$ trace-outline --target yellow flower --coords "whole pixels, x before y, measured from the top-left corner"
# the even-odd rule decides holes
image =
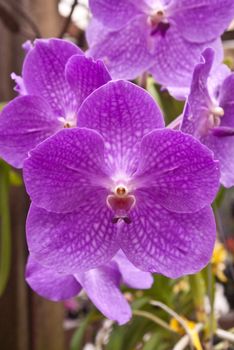
[[[194,346],[196,350],[202,350],[202,346],[199,337],[199,335],[196,329],[196,323],[192,322],[183,317],[183,319],[186,325],[189,330],[190,335],[192,340],[193,346]],[[185,334],[185,330],[182,326],[178,321],[177,319],[173,318],[170,321],[170,325],[171,329],[181,335],[183,335]]]
[[[215,246],[212,258],[211,260],[212,270],[215,275],[220,281],[225,282],[227,281],[227,278],[224,273],[225,267],[225,262],[227,258],[227,253],[224,247],[221,243],[217,241],[215,245]]]
[[[175,294],[179,294],[181,292],[188,292],[190,288],[189,284],[187,279],[184,278],[180,280],[173,286],[173,291]]]

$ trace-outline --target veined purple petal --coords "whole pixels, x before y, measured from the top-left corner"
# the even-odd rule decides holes
[[[121,232],[120,239],[121,247],[131,262],[137,267],[143,270],[162,274],[171,278],[177,278],[187,274],[195,273],[202,269],[210,260],[214,246],[216,233],[215,222],[211,208],[205,208],[195,213],[187,214],[177,213],[168,211],[159,205],[152,199],[150,195],[146,196],[142,194],[135,208],[132,212],[132,223],[129,225],[124,225]]]
[[[86,37],[86,40],[89,46],[89,47],[93,46],[99,42],[100,41],[100,37],[103,35],[104,31],[105,33],[111,31],[109,32],[113,31],[111,29],[106,27],[99,21],[95,18],[92,17],[89,22],[88,26],[85,33]]]
[[[70,87],[65,78],[65,66],[69,58],[73,55],[77,54],[82,55],[83,53],[78,47],[68,41],[57,39],[45,39],[43,40],[39,39],[35,41],[35,47],[29,51],[24,62],[23,69],[23,74],[22,74],[25,86],[28,94],[44,97],[58,116],[62,117],[66,117],[68,114],[76,112],[77,106],[75,97]]]
[[[219,160],[221,172],[221,183],[227,187],[231,187],[234,183],[234,169],[232,166],[232,162],[234,147],[234,139],[233,135],[234,125],[234,113],[233,96],[232,91],[234,87],[234,74],[228,74],[228,70],[222,65],[217,69],[212,69],[213,57],[212,49],[206,49],[203,54],[204,62],[197,65],[194,70],[191,89],[183,115],[183,121],[181,126],[181,130],[191,134],[197,138],[214,152],[214,157]],[[215,115],[216,108],[222,114]]]
[[[86,292],[89,297],[99,310],[108,318],[112,320],[116,321],[121,325],[129,321],[131,317],[131,310],[129,305],[123,295],[119,289],[120,279],[121,277],[119,272],[111,264],[108,266],[104,266],[97,269],[90,270],[82,274],[76,274],[77,279],[82,285]]]
[[[220,104],[224,111],[224,113],[223,117],[220,118],[221,123],[220,124],[221,127],[227,127],[233,129],[234,127],[234,97],[233,100],[228,103],[224,104],[220,103]]]
[[[230,69],[227,65],[223,64],[221,64],[217,66],[213,68],[213,66],[210,75],[208,79],[208,89],[210,93],[210,95],[217,99],[218,99],[222,85],[225,79],[231,74],[231,70]]]
[[[161,36],[151,36],[150,34],[152,29],[147,22],[147,15],[140,15],[135,17],[119,31],[118,30],[109,32],[105,29],[97,42],[97,36],[89,34],[88,37],[91,38],[91,43],[93,42],[88,52],[89,56],[102,59],[108,68],[113,79],[134,79],[155,64],[155,54],[157,42],[161,40]],[[97,27],[97,22],[94,27]]]
[[[91,58],[87,58],[83,55],[74,55],[68,60],[65,71],[65,75],[68,82],[76,97],[76,102],[79,107],[84,100],[84,99],[96,89],[101,86],[108,82],[111,78],[105,66],[102,61],[98,60],[96,61]]]
[[[209,110],[212,106],[212,101],[208,89],[208,78],[211,71],[214,60],[214,56],[215,54],[213,50],[208,48],[202,53],[201,57],[204,61],[196,65],[193,74],[190,92],[185,109],[183,115],[181,130],[187,133],[189,133],[199,138],[203,134],[206,127],[206,122],[208,118]]]
[[[128,23],[131,19],[140,13],[139,9],[137,7],[134,3],[134,1],[128,0],[108,0],[110,1],[102,0],[90,0],[89,3],[90,9],[94,17],[100,21],[106,26],[113,29],[118,29],[122,27]]]
[[[118,322],[120,325],[128,322],[131,317],[131,310],[126,300],[119,289],[121,276],[117,268],[114,263],[95,269],[90,270],[86,272],[80,272],[75,275],[67,275],[61,274],[43,266],[37,262],[34,258],[30,256],[28,262],[26,269],[26,280],[27,282],[33,290],[43,297],[54,301],[65,300],[78,294],[83,287],[90,298],[99,310],[107,317]]]
[[[24,96],[16,98],[7,105],[3,110],[0,116],[1,121],[0,126],[0,156],[10,164],[18,168],[22,167],[24,161],[28,156],[28,152],[36,146],[42,141],[59,130],[61,128],[61,124],[55,116],[47,102],[42,98],[35,96]]]
[[[175,0],[170,2],[169,11],[169,20],[174,21],[178,29],[183,37],[191,42],[204,43],[219,37],[227,28],[234,16],[234,2],[231,0],[191,0]]]
[[[39,206],[55,212],[72,212],[89,203],[90,199],[96,196],[96,200],[102,205],[106,200],[108,180],[107,176],[104,171],[104,143],[102,138],[98,133],[92,130],[75,128],[73,129],[65,129],[48,139],[31,152],[30,157],[25,161],[24,170],[24,179],[27,190],[32,200]]]
[[[186,99],[189,94],[190,88],[189,90],[189,86],[181,87],[182,88],[175,86],[169,86],[169,84],[166,88],[171,96],[172,96],[177,100],[182,101]]]
[[[148,289],[152,286],[153,282],[153,278],[151,274],[147,272],[143,271],[140,270],[133,265],[128,259],[124,253],[120,250],[115,256],[113,259],[117,264],[123,280],[123,282],[132,288],[141,289]]]
[[[89,205],[79,208],[79,210],[68,213],[59,214],[47,211],[32,205],[29,212],[26,226],[28,247],[31,255],[43,265],[53,270],[61,273],[72,274],[77,273],[77,271],[88,270],[109,262],[114,255],[119,250],[119,246],[116,242],[117,228],[111,221],[112,214],[105,204],[100,205],[94,195],[90,200]]]
[[[153,99],[146,91],[135,85],[129,82],[121,81],[110,82],[93,92],[84,102],[79,111],[78,126],[83,127],[91,128],[97,131],[103,136],[106,150],[106,158],[107,162],[112,169],[112,174],[118,170],[130,174],[136,167],[139,155],[139,147],[142,137],[155,128],[163,127],[164,123],[162,115],[158,107]]]
[[[34,291],[43,297],[55,301],[66,300],[76,295],[80,292],[82,288],[74,276],[70,275],[63,275],[58,273],[43,266],[36,261],[33,257],[29,256],[28,262],[26,268],[26,281]]]
[[[162,130],[156,130],[145,136],[142,141],[139,167],[132,181],[138,189],[137,191],[146,193],[157,203],[169,210],[177,213],[184,212],[194,212],[210,204],[214,199],[218,189],[220,176],[218,162],[213,159],[213,153],[206,147],[197,140],[191,136],[178,131],[167,129]],[[136,200],[138,195],[136,192]]]
[[[230,187],[234,185],[234,164],[233,160],[234,150],[234,137],[233,128],[227,127],[221,127],[221,130],[215,130],[210,133],[205,137],[201,138],[201,142],[202,142],[214,152],[214,158],[219,160],[220,165],[221,175],[220,181],[226,188]],[[224,128],[227,129],[224,136]],[[227,130],[229,130],[229,136]]]
[[[225,114],[225,119],[223,116],[222,121],[225,121],[225,125],[232,126],[233,128],[234,124],[234,118],[233,114],[234,108],[234,96],[233,92],[234,88],[234,73],[230,73],[223,82],[223,83],[220,89],[219,102],[220,106],[222,106],[224,110]],[[228,109],[228,113],[226,113],[227,108]]]
[[[150,68],[150,71],[154,77],[158,82],[166,87],[168,86],[177,96],[176,88],[179,88],[179,93],[181,96],[181,89],[190,86],[194,67],[199,61],[201,53],[206,47],[210,47],[214,49],[216,53],[215,58],[215,65],[221,63],[223,56],[223,52],[221,40],[219,39],[203,44],[192,43],[184,39],[176,26],[172,24],[166,33],[164,39],[160,41],[155,54],[154,66]]]

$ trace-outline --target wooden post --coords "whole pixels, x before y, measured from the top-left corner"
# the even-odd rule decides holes
[[[28,289],[24,279],[24,273],[27,256],[27,251],[25,237],[25,221],[29,203],[27,196],[23,187],[16,187],[11,189],[11,224],[12,246],[12,262],[10,279],[4,294],[0,300],[0,348],[3,350],[65,350],[63,325],[64,309],[62,303],[54,303],[44,300]],[[13,84],[10,78],[10,73],[13,71],[20,75],[24,55],[21,45],[27,38],[19,34],[10,32],[0,20],[0,46],[1,50],[0,61],[0,74],[1,78],[0,91],[0,101],[8,101],[15,95],[12,88]],[[22,7],[35,22],[41,33],[45,37],[49,37],[57,35],[62,24],[60,17],[57,11],[57,6],[58,0],[14,0],[17,5]],[[0,0],[1,1],[5,4],[5,0]]]
[[[11,225],[12,249],[12,258],[10,279],[4,294],[0,300],[0,343],[2,349],[17,350],[31,350],[29,346],[29,340],[28,331],[29,327],[28,312],[28,292],[24,280],[24,269],[26,257],[25,236],[24,227],[27,205],[26,196],[23,188],[14,188],[11,192],[10,200],[11,204],[11,216],[12,220]]]

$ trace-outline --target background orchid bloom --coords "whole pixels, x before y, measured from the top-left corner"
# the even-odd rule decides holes
[[[28,157],[28,152],[32,149],[39,143],[63,128],[72,127],[76,126],[78,109],[83,101],[91,92],[111,79],[107,70],[101,61],[95,61],[90,58],[86,58],[81,50],[76,46],[68,41],[56,39],[41,39],[35,41],[34,46],[29,47],[23,66],[22,77],[12,76],[16,81],[18,90],[21,96],[15,98],[4,108],[1,114],[0,133],[0,156],[10,164],[18,168],[22,167],[24,160]]]
[[[24,178],[27,190],[33,202],[27,221],[27,237],[30,254],[44,265],[66,273],[74,273],[78,270],[88,270],[109,262],[118,250],[122,249],[128,258],[136,267],[149,272],[156,272],[175,278],[184,274],[196,272],[206,265],[210,258],[215,240],[215,224],[210,205],[216,194],[219,183],[219,169],[211,151],[194,138],[179,131],[165,129],[161,113],[152,97],[142,89],[131,83],[122,81],[107,83],[92,93],[83,103],[78,116],[78,128],[63,130],[40,144],[31,153],[24,166]]]
[[[230,0],[219,1],[215,0],[142,0],[135,1],[131,0],[112,0],[108,1],[102,0],[90,0],[89,4],[93,17],[87,32],[87,39],[90,47],[89,54],[94,57],[104,59],[110,71],[113,78],[133,79],[146,71],[152,73],[157,82],[170,89],[174,87],[180,88],[182,93],[183,88],[189,87],[194,66],[197,62],[202,51],[208,46],[215,48],[217,64],[221,62],[223,53],[220,37],[231,21],[234,15],[234,2]]]
[[[212,70],[214,61],[214,51],[208,48],[203,52],[200,63],[196,66],[194,70],[190,94],[189,94],[184,112],[181,126],[181,130],[191,134],[197,138],[214,152],[215,158],[219,160],[221,169],[221,183],[226,187],[230,187],[234,185],[234,164],[233,162],[234,148],[234,75],[227,66],[221,65],[217,70]]]

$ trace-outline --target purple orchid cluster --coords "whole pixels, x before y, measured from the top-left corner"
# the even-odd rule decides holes
[[[184,97],[184,90],[190,86],[194,66],[198,61],[203,50],[207,47],[213,48],[216,52],[214,65],[219,65],[223,57],[223,51],[220,36],[229,25],[234,16],[234,4],[233,0],[128,0],[89,0],[89,4],[93,17],[87,31],[87,40],[90,46],[89,53],[93,58],[100,58],[104,60],[113,78],[133,79],[145,71],[149,71],[158,83],[173,91],[175,87],[180,97]]]
[[[208,48],[202,53],[201,62],[197,64],[194,70],[190,92],[185,107],[181,126],[181,130],[194,136],[213,151],[215,158],[219,160],[221,172],[221,183],[226,187],[230,187],[234,185],[234,99],[234,73],[230,72],[227,66],[221,65],[213,72],[214,57],[215,53],[212,49]]]
[[[232,159],[234,148],[234,94],[234,75],[221,63],[222,55],[220,36],[234,14],[234,1],[221,1],[151,0],[138,1],[126,0],[113,1],[89,0],[93,18],[87,32],[90,48],[86,54],[70,42],[58,39],[36,40],[33,45],[28,45],[21,77],[13,75],[19,95],[4,108],[0,117],[0,156],[14,167],[22,168],[27,191],[32,201],[26,224],[27,241],[30,254],[26,270],[26,280],[35,291],[46,298],[57,301],[67,299],[78,294],[82,288],[105,316],[122,324],[131,318],[131,309],[120,290],[121,284],[140,289],[150,288],[153,282],[152,272],[174,278],[198,272],[209,262],[215,242],[216,228],[211,205],[221,183],[228,188],[234,184],[234,163]],[[148,92],[133,83],[121,79],[134,78],[147,70],[175,96],[187,96],[179,131],[165,127],[163,116],[157,104]],[[214,17],[210,15],[211,8],[217,12]]]

